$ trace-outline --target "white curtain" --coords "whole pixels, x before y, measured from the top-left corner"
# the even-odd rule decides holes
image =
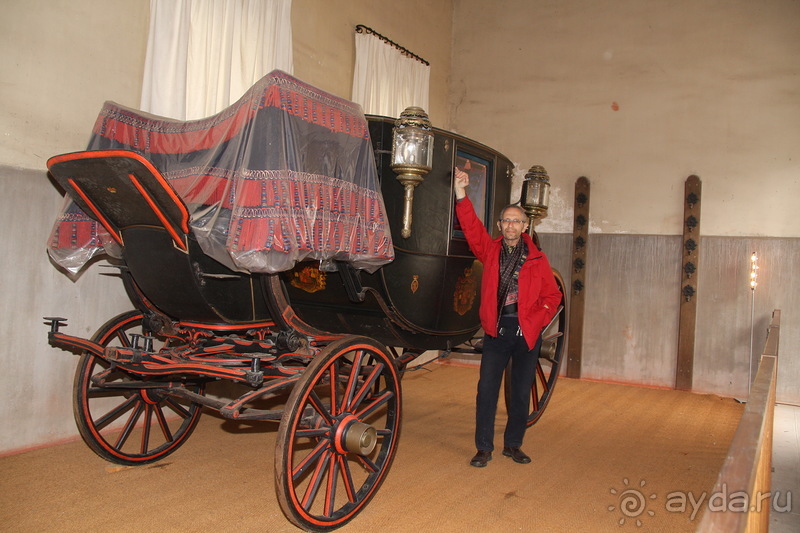
[[[140,109],[156,115],[182,120],[202,118],[215,114],[240,98],[255,82],[274,69],[280,69],[292,75],[291,0],[150,0],[150,26]]]
[[[417,59],[404,54],[400,49],[372,34],[355,32],[356,52],[356,63],[354,75],[352,100],[361,105],[365,113],[393,117],[398,117],[407,106],[419,106],[428,112],[430,66]]]

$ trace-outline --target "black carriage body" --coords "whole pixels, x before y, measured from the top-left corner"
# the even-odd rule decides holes
[[[282,276],[293,310],[307,323],[324,330],[368,335],[387,345],[422,350],[452,348],[471,338],[480,327],[478,312],[482,266],[470,251],[455,219],[452,168],[467,161],[485,168],[485,181],[482,185],[483,204],[475,205],[491,230],[491,217],[509,202],[513,164],[503,155],[479,143],[450,132],[434,128],[434,155],[433,168],[415,189],[411,235],[407,238],[400,237],[402,222],[404,191],[391,168],[392,130],[395,120],[387,117],[367,116],[384,201],[393,236],[395,259],[372,274],[361,271],[356,277],[366,290],[363,302],[354,301],[348,295],[340,272],[321,272],[316,263],[304,262]]]
[[[186,223],[186,207],[148,160],[124,151],[88,152],[60,158],[55,176],[72,195],[79,206],[119,236],[125,286],[136,307],[143,311],[157,310],[171,319],[184,323],[242,325],[279,319],[285,311],[276,300],[290,306],[292,313],[308,326],[305,331],[318,330],[336,336],[347,334],[366,335],[390,346],[419,350],[449,349],[470,339],[480,327],[478,312],[482,265],[473,257],[455,219],[451,168],[468,160],[482,166],[482,201],[474,202],[487,222],[509,199],[513,166],[507,158],[486,146],[444,130],[434,129],[434,165],[415,194],[412,236],[394,238],[395,259],[371,274],[338,263],[340,271],[322,272],[317,261],[302,262],[280,275],[277,285],[269,274],[250,274],[232,270],[205,253]],[[381,191],[393,236],[401,234],[404,190],[390,166],[393,120],[385,117],[368,117]],[[347,291],[345,282],[352,281],[365,292],[360,301]],[[130,182],[129,175],[136,175],[145,194]]]

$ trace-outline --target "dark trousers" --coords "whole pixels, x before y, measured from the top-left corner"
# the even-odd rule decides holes
[[[484,336],[476,403],[476,424],[475,441],[477,450],[490,451],[494,449],[494,428],[499,392],[504,370],[511,360],[510,379],[511,383],[511,397],[507,422],[504,435],[504,447],[520,447],[525,433],[529,412],[532,386],[542,340],[540,335],[533,350],[529,350],[523,337],[517,334],[518,323],[516,318],[502,317],[500,326],[502,330],[498,337]]]

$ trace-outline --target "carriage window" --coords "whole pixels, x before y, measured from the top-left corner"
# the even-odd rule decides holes
[[[490,208],[490,184],[487,182],[491,179],[492,173],[492,162],[486,159],[458,150],[456,153],[456,162],[455,166],[469,174],[469,185],[467,189],[467,194],[474,206],[477,215],[482,222],[486,225],[486,220],[491,217],[488,212]],[[454,217],[453,230],[453,236],[463,238],[464,236],[456,217]]]

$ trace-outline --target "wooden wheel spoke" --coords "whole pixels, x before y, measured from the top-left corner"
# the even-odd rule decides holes
[[[330,392],[331,404],[330,411],[333,417],[337,416],[340,412],[337,402],[338,374],[338,362],[337,362],[331,366],[329,371],[330,375]]]
[[[308,398],[309,403],[322,417],[327,425],[333,425],[334,422],[331,414],[324,404],[315,391],[311,391]]]
[[[328,466],[327,485],[324,508],[324,514],[327,516],[331,516],[335,509],[336,489],[338,477],[338,471],[339,465],[338,460],[335,458],[330,461]]]
[[[540,407],[539,402],[540,404],[540,396],[538,392],[538,385],[535,379],[532,389],[532,411],[538,411]]]
[[[348,385],[344,397],[343,404],[345,407],[351,405],[355,394],[355,389],[358,382],[359,382],[358,377],[361,370],[361,366],[364,355],[364,350],[358,350],[355,355],[348,381]]]
[[[131,413],[127,421],[114,446],[115,449],[121,449],[132,432],[137,422],[141,415],[143,409],[140,402]]]
[[[130,340],[125,330],[120,329],[116,332],[114,336],[118,339],[123,347],[129,347],[132,345]],[[109,344],[111,343],[106,343]]]
[[[357,455],[357,459],[372,473],[378,472],[379,468],[372,460],[365,456]]]
[[[302,506],[307,512],[315,500],[321,484],[322,478],[327,466],[331,459],[332,452],[325,450],[317,464],[314,470],[302,500]]]
[[[328,436],[330,429],[326,427],[324,428],[302,429],[296,431],[296,436],[299,438],[318,438]]]
[[[117,406],[101,417],[94,421],[94,425],[98,430],[102,430],[109,424],[117,420],[121,416],[130,410],[137,401],[137,397],[131,397],[121,404]]]
[[[171,409],[173,411],[182,418],[185,419],[190,417],[191,413],[180,404],[172,398],[166,398],[165,402]]]
[[[140,453],[144,454],[148,451],[149,447],[149,443],[151,426],[152,417],[154,409],[152,405],[145,405],[144,414],[144,424],[142,430]]]
[[[387,403],[387,402],[394,397],[394,393],[390,391],[386,391],[381,395],[376,398],[355,415],[359,420],[363,420],[367,418],[383,405]]]
[[[354,483],[348,462],[344,455],[338,455],[336,459],[340,464],[340,468],[342,479],[349,502],[356,502],[356,492]]]
[[[315,447],[292,471],[292,479],[295,481],[300,478],[315,461],[327,450],[328,442],[322,439]]]
[[[163,407],[157,406],[153,408],[157,420],[159,424],[162,434],[167,442],[172,442],[174,439],[165,416],[163,412]]]
[[[364,399],[372,387],[377,381],[383,370],[384,364],[380,363],[375,365],[373,369],[361,385],[357,393],[350,403],[347,404],[347,409],[351,412],[355,411]]]
[[[546,394],[549,390],[549,386],[547,378],[544,373],[544,371],[541,366],[541,364],[537,364],[537,373],[538,377],[541,381],[542,384],[543,394]],[[555,371],[551,368],[551,374]]]
[[[548,342],[561,337],[563,336],[563,332],[559,331],[545,337],[543,337],[542,341],[543,343]]]

